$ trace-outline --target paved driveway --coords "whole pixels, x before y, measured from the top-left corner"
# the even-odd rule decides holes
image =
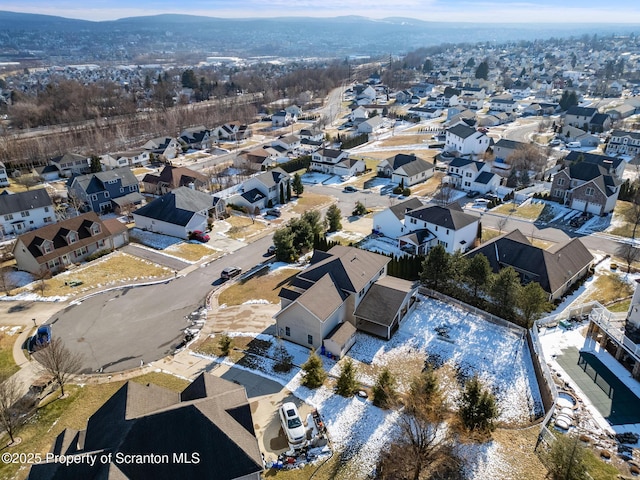
[[[183,330],[189,326],[186,316],[203,305],[207,294],[223,284],[219,274],[226,266],[237,265],[245,270],[265,260],[264,253],[272,241],[271,236],[267,236],[231,254],[220,258],[205,267],[199,268],[183,277],[179,277],[157,285],[134,287],[107,292],[91,297],[52,316],[47,323],[52,323],[52,334],[62,338],[68,348],[84,355],[85,371],[115,372],[140,366],[141,362],[155,361],[171,353],[182,338]]]
[[[136,257],[142,258],[157,264],[179,271],[188,266],[190,264],[177,259],[133,244],[129,244],[120,248],[119,250]]]

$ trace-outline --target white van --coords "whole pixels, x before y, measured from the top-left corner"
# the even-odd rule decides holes
[[[581,147],[581,143],[576,141],[572,142],[569,142],[566,144],[567,148],[579,148]]]

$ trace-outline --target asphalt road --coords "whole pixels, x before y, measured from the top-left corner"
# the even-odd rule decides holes
[[[220,279],[220,273],[226,266],[239,265],[244,271],[268,259],[265,253],[272,241],[271,236],[267,236],[186,275],[160,284],[116,290],[95,295],[54,315],[47,323],[51,323],[53,334],[63,339],[68,348],[84,356],[84,372],[116,372],[140,366],[141,362],[146,363],[160,359],[173,352],[177,344],[182,340],[183,332],[190,324],[185,317],[202,306],[209,292],[220,287],[223,283]]]

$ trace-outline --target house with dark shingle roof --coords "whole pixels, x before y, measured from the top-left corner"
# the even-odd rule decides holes
[[[558,244],[547,250],[532,245],[524,235],[517,229],[488,241],[465,255],[471,257],[481,253],[487,258],[494,273],[498,273],[502,268],[511,267],[519,274],[522,284],[533,282],[539,283],[543,290],[548,293],[550,301],[558,299],[577,281],[587,274],[592,264],[594,257],[584,245],[580,239],[576,238],[564,244]]]
[[[157,137],[146,142],[142,147],[145,150],[156,155],[164,157],[166,159],[173,159],[177,157],[179,153],[182,153],[182,147],[176,138],[170,137]]]
[[[195,189],[203,189],[207,187],[208,179],[205,175],[185,167],[179,167],[166,165],[159,175],[151,174],[147,174],[143,177],[142,181],[145,193],[158,195],[162,195],[173,189],[184,186],[191,187],[192,184]]]
[[[113,236],[122,234],[114,228],[114,234],[109,230],[93,211],[82,215],[64,220],[57,223],[45,226],[21,235],[17,239],[12,250],[19,269],[37,274],[47,271],[54,273],[63,270],[71,265],[82,262],[86,257],[100,250],[110,250],[114,248]]]
[[[61,176],[67,177],[68,176],[88,173],[91,169],[90,164],[90,157],[72,153],[66,153],[66,154],[49,159],[48,163],[58,169]]]
[[[389,289],[373,288],[374,285],[389,285],[389,281],[380,283],[385,276],[389,258],[375,253],[352,247],[334,246],[327,252],[315,251],[310,266],[297,275],[291,284],[280,290],[281,308],[275,316],[278,335],[285,339],[310,348],[321,349],[326,338],[331,335],[333,339],[332,351],[343,352],[345,343],[351,342],[351,337],[344,334],[339,346],[333,335],[339,325],[347,321],[360,330],[388,339],[412,308],[416,289],[408,282],[395,283]],[[389,303],[388,307],[373,318],[371,311],[375,302]],[[402,300],[398,299],[397,289],[403,290]],[[362,308],[359,317],[357,308]]]
[[[216,201],[212,195],[185,187],[179,187],[145,205],[132,213],[137,228],[180,238],[188,239],[190,234],[195,231],[206,232],[210,215],[215,209]]]
[[[563,163],[568,167],[583,162],[597,165],[603,167],[607,173],[621,179],[625,170],[626,162],[621,158],[573,150],[565,157]]]
[[[395,239],[407,231],[405,228],[405,217],[406,213],[412,210],[424,207],[422,202],[416,197],[412,197],[404,201],[393,205],[383,210],[373,214],[373,229],[374,233],[381,234],[389,238]]]
[[[490,192],[494,192],[500,184],[500,176],[491,172],[491,167],[488,163],[464,158],[454,158],[448,165],[447,175],[444,180],[452,186],[457,189],[469,192],[474,191],[484,194]]]
[[[447,252],[465,251],[473,247],[477,236],[479,218],[474,216],[464,213],[457,202],[445,207],[434,205],[420,207],[405,213],[404,231],[398,238],[398,247],[413,254],[427,254],[430,249],[439,244],[443,246]]]
[[[94,212],[105,213],[113,211],[118,212],[123,205],[137,205],[142,203],[143,198],[139,191],[138,180],[129,168],[118,168],[112,170],[73,177],[67,181],[68,191],[91,208]]]
[[[434,173],[434,164],[418,157],[414,154],[398,154],[394,156],[383,160],[378,164],[377,169],[380,176],[390,177],[393,183],[407,187],[423,182],[432,177]]]
[[[114,479],[140,479],[215,478],[219,480],[260,480],[263,469],[263,461],[256,436],[250,407],[244,387],[207,373],[202,373],[180,393],[151,384],[145,385],[131,381],[127,382],[90,417],[84,431],[65,429],[57,438],[50,451],[55,455],[63,455],[72,459],[90,455],[103,456],[109,461],[83,462],[45,462],[32,465],[28,480],[56,480],[75,478],[85,480]],[[118,461],[126,455],[141,455],[149,461]]]
[[[178,141],[189,148],[194,149],[205,149],[211,147],[211,131],[203,126],[198,126],[185,129],[179,136]]]
[[[56,216],[52,201],[45,188],[38,188],[22,192],[11,194],[5,190],[0,196],[0,225],[3,235],[17,235],[56,222]]]
[[[594,118],[598,113],[598,109],[591,107],[580,107],[576,105],[570,107],[565,114],[564,125],[567,126],[573,126],[587,132],[591,131],[591,125]]]
[[[553,176],[551,191],[551,198],[570,207],[575,210],[599,215],[603,215],[613,211],[619,194],[621,180],[616,176],[609,173],[610,169],[604,166],[586,161],[581,161],[561,170]]]
[[[490,147],[490,139],[483,133],[463,123],[459,123],[454,125],[446,130],[445,145],[444,150],[450,152],[455,151],[462,155],[481,155]]]
[[[640,131],[628,131],[616,129],[611,132],[610,139],[606,147],[606,155],[617,155],[621,154],[634,156],[640,153]]]

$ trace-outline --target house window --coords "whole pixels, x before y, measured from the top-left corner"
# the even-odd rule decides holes
[[[564,178],[560,178],[557,183],[559,186],[563,186],[565,184],[565,180]]]
[[[446,235],[449,235],[449,229],[446,229]]]
[[[104,239],[97,242],[97,248],[100,248],[105,246],[105,242]]]
[[[53,221],[52,218],[53,217],[46,217],[43,219],[44,223],[49,223]]]
[[[77,236],[75,232],[69,232],[68,237],[68,243],[71,244],[75,243],[77,240]]]
[[[93,224],[91,228],[91,231],[93,235],[96,235],[100,233],[101,231],[101,229],[99,225],[97,224]]]
[[[92,194],[91,196],[91,200],[93,201],[97,201],[98,199],[98,198],[97,194]]]
[[[286,336],[290,336],[291,334],[290,329],[291,328],[287,326],[286,328],[285,326],[285,334]]]
[[[472,177],[472,173],[470,172],[466,172],[465,175],[465,177]]]
[[[591,187],[587,187],[589,188],[586,188],[585,193],[586,196],[593,196],[595,189]]]
[[[120,193],[124,193],[124,189],[122,186],[120,189]]]
[[[131,185],[127,188],[129,188],[129,192],[133,192],[136,191],[136,187],[133,185]]]
[[[7,221],[13,220],[13,215],[11,214],[6,214],[8,215],[4,215],[4,220]]]
[[[21,217],[26,217],[30,216],[30,212],[28,211],[22,211],[21,213]]]
[[[46,206],[44,207],[44,211],[48,213],[49,212],[49,208],[50,207]]]
[[[308,344],[313,345],[313,336],[308,334],[307,339]]]
[[[110,196],[109,192],[107,191],[104,192],[104,197],[107,198],[111,197]]]

